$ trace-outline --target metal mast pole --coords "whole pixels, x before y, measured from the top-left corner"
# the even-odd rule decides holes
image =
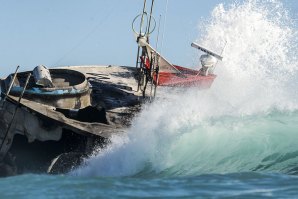
[[[151,23],[153,10],[154,2],[154,0],[152,0],[150,13],[149,22],[148,28],[146,32],[148,33],[147,41],[149,44],[149,35]]]
[[[142,32],[141,33],[143,24],[145,10],[146,8],[146,0],[144,0],[143,10],[141,20],[140,26],[140,30],[139,34],[137,38],[137,44],[140,36],[141,36]],[[138,62],[139,58],[140,50],[140,46],[138,46],[137,55],[136,64],[136,68],[138,68],[138,66],[139,60]]]

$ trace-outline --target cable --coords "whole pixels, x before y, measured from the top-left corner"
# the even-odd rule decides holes
[[[160,54],[162,54],[163,46],[164,37],[165,33],[165,27],[167,20],[168,5],[168,0],[166,2],[166,7],[165,14],[164,23],[163,30],[162,39],[161,43],[162,41],[161,45],[161,49]]]
[[[66,57],[76,49],[85,41],[101,26],[104,22],[106,22],[109,17],[114,13],[116,6],[112,6],[112,7],[109,11],[95,27],[90,31],[75,45],[61,57],[55,62],[54,66],[56,66]],[[118,3],[117,4],[118,6]]]

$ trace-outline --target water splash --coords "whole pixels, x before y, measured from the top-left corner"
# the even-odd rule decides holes
[[[161,175],[169,176],[184,175],[196,175],[204,173],[217,173],[247,171],[276,171],[294,173],[298,170],[294,167],[298,161],[297,129],[298,111],[298,93],[292,89],[297,86],[297,56],[292,52],[297,52],[297,32],[281,1],[273,0],[262,1],[254,0],[249,0],[227,6],[220,4],[213,10],[211,20],[203,26],[203,38],[197,41],[205,46],[211,46],[216,49],[220,49],[222,45],[219,41],[227,41],[228,45],[224,54],[224,61],[217,66],[216,72],[218,76],[211,90],[201,91],[191,89],[175,95],[169,100],[160,99],[147,106],[134,121],[132,126],[127,135],[122,137],[113,137],[111,145],[101,151],[97,151],[87,160],[85,165],[73,172],[74,175],[107,176]]]
[[[214,48],[218,51],[222,46],[222,42],[227,41],[227,45],[224,55],[225,59],[217,68],[217,72],[220,76],[217,80],[214,90],[220,95],[228,97],[229,101],[245,112],[243,109],[252,110],[252,112],[269,108],[274,104],[281,106],[296,106],[297,102],[291,103],[294,97],[287,101],[288,95],[293,95],[293,89],[289,90],[289,84],[297,83],[292,79],[297,77],[298,58],[295,52],[298,50],[297,31],[293,26],[293,22],[284,8],[281,1],[271,0],[261,1],[253,0],[249,0],[241,4],[233,4],[225,8],[222,3],[216,7],[212,13],[212,20],[204,26],[202,37],[198,42],[206,46],[210,46]],[[225,90],[222,85],[229,88]]]

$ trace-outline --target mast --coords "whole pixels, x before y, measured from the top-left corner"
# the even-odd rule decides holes
[[[150,43],[149,42],[149,38],[151,33],[155,30],[156,24],[155,18],[153,16],[154,0],[151,0],[151,4],[149,17],[146,10],[147,0],[144,0],[143,9],[141,14],[137,15],[133,21],[132,26],[133,30],[136,35],[136,40],[138,44],[137,56],[136,63],[136,67],[138,76],[137,81],[138,79],[138,87],[137,91],[142,91],[144,97],[145,97],[145,93],[148,82],[152,84],[154,83],[153,78],[155,67],[156,60],[154,59],[156,53],[154,52],[149,52],[148,48],[145,46]],[[135,30],[134,26],[137,19],[141,19],[139,29],[138,31]],[[146,21],[145,23],[143,22]],[[146,27],[143,26],[145,25]]]
[[[154,4],[154,0],[152,0],[150,13],[149,20],[148,28],[146,32],[149,33],[150,31],[151,24],[152,18],[153,8]],[[149,35],[148,33],[147,41],[149,44]]]
[[[137,43],[142,33],[141,31],[142,31],[143,22],[144,18],[144,14],[146,9],[146,0],[144,0],[143,10],[142,12],[142,16],[140,26],[139,36],[138,34]],[[137,55],[136,64],[136,68],[138,68],[139,62],[139,56],[140,50],[140,46],[138,45]]]

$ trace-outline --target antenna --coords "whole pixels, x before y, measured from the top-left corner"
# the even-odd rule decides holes
[[[212,56],[221,61],[222,61],[223,57],[222,56],[217,54],[218,53],[215,53],[210,50],[206,49],[206,48],[201,46],[198,44],[193,42],[191,45],[191,46],[200,50],[203,52],[207,53],[207,54]]]
[[[134,19],[132,23],[132,29],[135,34],[138,45],[137,54],[136,65],[138,77],[138,86],[137,91],[142,90],[143,90],[143,97],[145,92],[148,81],[152,81],[152,75],[153,73],[152,68],[152,64],[153,60],[146,47],[144,44],[149,44],[149,37],[151,33],[155,30],[156,26],[156,21],[153,15],[154,0],[151,0],[151,4],[150,13],[149,15],[146,10],[146,5],[147,1],[145,0],[144,1],[143,10],[141,14],[137,15]],[[140,20],[140,27],[139,31],[136,31],[135,26],[136,22],[139,18]],[[151,64],[149,68],[146,64],[147,62]],[[145,28],[142,27],[145,26]],[[145,20],[145,25],[144,23]]]
[[[222,55],[218,55],[218,54],[213,52],[213,51],[206,49],[208,48],[203,47],[198,44],[193,42],[191,45],[191,46],[200,50],[203,52],[207,53],[200,56],[200,60],[202,65],[202,67],[197,75],[197,76],[199,75],[206,76],[210,74],[213,74],[213,71],[218,62],[218,60],[222,61],[223,58]],[[223,51],[222,52],[223,54]]]

